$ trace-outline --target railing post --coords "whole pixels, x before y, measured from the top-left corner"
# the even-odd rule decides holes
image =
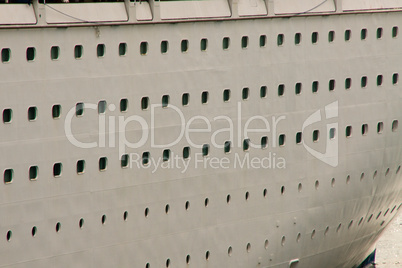
[[[125,6],[126,7],[126,11],[128,18],[128,22],[132,22],[136,21],[136,17],[135,8],[134,2],[132,2],[129,0],[124,0]]]
[[[46,14],[45,5],[39,3],[39,0],[32,0],[33,8],[34,8],[35,16],[37,21],[37,25],[46,25]]]
[[[231,18],[237,18],[239,17],[238,12],[238,0],[228,0],[229,5],[231,12]]]
[[[153,21],[159,21],[161,20],[160,11],[160,1],[158,0],[149,0],[149,2],[153,18]]]
[[[343,12],[342,1],[343,0],[335,0],[335,7],[336,13],[341,13]]]
[[[265,0],[265,2],[267,10],[268,16],[273,16],[275,15],[274,8],[274,0]]]

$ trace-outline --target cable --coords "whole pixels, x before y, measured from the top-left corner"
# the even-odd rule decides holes
[[[73,19],[77,20],[81,22],[90,23],[100,23],[98,22],[93,22],[85,20],[72,16],[61,11],[49,5],[45,2],[44,1],[44,5],[57,12],[63,15]],[[324,0],[319,4],[312,8],[306,11],[299,13],[297,13],[291,16],[297,16],[308,13],[316,9],[328,1],[329,0]],[[141,4],[141,0],[139,1]]]
[[[81,19],[70,15],[63,12],[49,5],[45,2],[44,5],[63,15],[76,20],[87,23],[90,23],[90,21],[84,20]],[[92,22],[95,23],[97,22]]]
[[[324,1],[312,8],[306,11],[292,15],[295,16],[296,16],[308,13],[324,4],[324,3],[328,1],[329,0],[324,0]]]

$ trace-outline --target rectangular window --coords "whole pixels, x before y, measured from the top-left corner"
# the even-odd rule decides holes
[[[187,106],[189,104],[189,100],[190,96],[189,93],[183,93],[182,98],[182,104],[183,106]]]
[[[361,87],[364,88],[367,86],[367,77],[365,76],[364,75],[361,79]]]
[[[313,32],[312,35],[311,40],[312,38],[311,42],[312,40],[312,44],[316,44],[318,41],[318,32]]]
[[[278,142],[279,146],[284,146],[285,144],[286,138],[285,134],[280,134],[279,137]]]
[[[3,123],[11,123],[12,119],[12,115],[13,115],[12,109],[8,108],[6,109],[4,109],[3,112]]]
[[[164,54],[168,52],[168,48],[169,46],[168,41],[165,40],[161,42],[161,53]]]
[[[282,46],[284,43],[284,35],[282,34],[278,34],[277,39],[277,44],[278,46]]]
[[[378,122],[377,127],[377,133],[380,134],[383,132],[383,128],[384,126],[383,122]]]
[[[302,85],[299,81],[297,84],[296,82],[295,89],[295,93],[296,95],[300,95],[302,90]]]
[[[398,36],[398,27],[396,26],[395,25],[392,29],[392,37],[395,38]]]
[[[38,177],[38,166],[31,166],[29,169],[29,180],[36,180]]]
[[[248,36],[243,36],[241,40],[241,46],[244,50],[245,49],[248,47],[248,40],[249,42]]]
[[[230,89],[225,89],[223,92],[223,100],[224,102],[228,102],[230,101],[230,97],[231,93]]]
[[[107,157],[103,157],[99,158],[99,171],[105,171],[107,168]]]
[[[301,33],[296,33],[295,36],[295,45],[299,45],[301,42]]]
[[[365,40],[367,37],[367,29],[362,29],[361,32],[361,40]]]
[[[378,75],[377,78],[377,86],[381,86],[383,82],[383,75]]]
[[[296,144],[301,144],[302,140],[302,132],[297,132],[296,135]]]
[[[4,172],[4,183],[6,184],[11,183],[13,179],[14,173],[13,169],[6,169]]]
[[[207,104],[208,102],[209,95],[208,91],[204,91],[203,93],[202,91],[201,98],[201,103],[203,104]]]
[[[143,110],[147,110],[149,106],[149,98],[147,97],[143,97],[141,100],[141,109]]]
[[[164,162],[169,161],[170,157],[170,151],[169,149],[165,149],[163,152],[163,160]]]
[[[263,136],[261,139],[261,148],[264,149],[268,147],[268,138],[267,136]]]
[[[266,42],[267,38],[266,35],[261,35],[259,39],[259,43],[260,47],[264,47],[266,46]]]
[[[52,46],[50,52],[52,61],[53,60],[57,60],[59,57],[60,48],[57,46]]]
[[[76,114],[77,118],[79,116],[83,116],[84,112],[84,103],[77,103],[76,106]]]
[[[127,112],[128,108],[128,99],[124,98],[125,99],[121,99],[120,102],[120,112]]]
[[[78,160],[76,166],[77,175],[78,174],[83,174],[85,171],[85,160]]]
[[[331,140],[335,138],[336,133],[336,129],[335,128],[331,128],[329,131],[329,139]]]
[[[184,147],[183,150],[183,157],[184,159],[188,159],[190,156],[190,147],[186,146],[188,147]]]
[[[362,134],[363,136],[367,135],[368,131],[368,124],[363,124],[362,127]]]
[[[62,163],[55,163],[53,166],[53,176],[56,177],[60,177],[62,173]]]
[[[333,31],[329,31],[328,36],[328,42],[331,43],[334,41],[335,36],[335,32]]]
[[[260,91],[260,98],[266,98],[267,96],[267,87],[265,86],[261,86]]]
[[[36,54],[36,49],[33,47],[28,47],[26,51],[26,57],[27,61],[34,61]]]
[[[381,39],[383,34],[383,27],[382,29],[381,27],[377,29],[377,33],[376,36],[377,34],[377,39]]]
[[[224,37],[222,43],[223,50],[225,50],[229,49],[230,43],[230,38],[228,37]]]
[[[244,100],[248,100],[249,96],[249,88],[245,87],[247,88],[243,88],[242,91],[242,99]]]
[[[169,99],[170,99],[169,95],[166,95],[162,96],[162,107],[165,108],[169,105]]]
[[[202,154],[204,157],[209,155],[209,145],[208,144],[204,144],[202,148]]]
[[[280,84],[278,87],[278,96],[283,96],[285,91],[285,85],[284,84]]]
[[[392,81],[393,85],[396,85],[398,82],[399,78],[399,74],[398,73],[394,73],[392,76]]]
[[[346,78],[345,81],[345,89],[350,89],[351,87],[351,82],[352,82],[351,78]]]
[[[52,111],[52,118],[55,119],[60,118],[61,114],[61,105],[59,104],[55,104],[54,106],[53,104]]]
[[[224,150],[225,154],[226,154],[230,153],[231,149],[231,142],[229,141],[225,141],[224,146]]]
[[[76,45],[74,48],[74,55],[75,59],[79,59],[82,58],[83,52],[83,46],[81,45]]]
[[[105,100],[101,100],[100,102],[99,100],[98,107],[98,114],[105,114],[107,106],[107,104]]]
[[[392,132],[396,132],[398,128],[398,120],[394,120],[392,123]]]
[[[119,56],[125,56],[127,52],[127,44],[125,43],[120,43],[118,49],[119,52]]]
[[[335,80],[333,79],[332,78],[329,82],[329,91],[333,91],[335,88]]]
[[[248,151],[250,146],[250,139],[244,139],[243,142],[243,151]]]
[[[3,63],[9,62],[11,57],[11,50],[8,48],[3,48],[1,51],[1,59]]]
[[[28,110],[28,120],[31,121],[35,121],[37,118],[37,107],[33,106],[31,107],[29,107]]]
[[[142,155],[142,164],[145,166],[149,164],[150,160],[150,153],[148,152],[144,152]]]
[[[319,130],[314,130],[312,136],[313,143],[314,142],[318,142],[319,138],[319,133],[320,135]]]
[[[187,52],[188,50],[189,45],[189,41],[187,40],[182,40],[181,43],[181,52]]]
[[[140,45],[140,55],[146,55],[148,52],[148,42],[144,41],[145,42],[141,42]]]
[[[346,137],[351,137],[352,133],[352,126],[347,126],[345,131]]]
[[[345,41],[350,41],[351,37],[351,30],[349,29],[347,30],[345,30]]]
[[[121,156],[121,167],[123,168],[127,168],[129,164],[129,155],[127,154],[125,154]]]
[[[319,82],[318,81],[314,81],[312,84],[312,91],[313,93],[317,93],[318,91],[319,86]]]
[[[204,39],[201,39],[200,46],[201,51],[206,51],[208,46],[208,40],[206,38],[202,38]]]

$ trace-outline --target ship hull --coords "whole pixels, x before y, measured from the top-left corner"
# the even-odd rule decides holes
[[[86,27],[52,27],[0,30],[2,47],[11,49],[11,58],[0,66],[0,108],[12,110],[12,121],[1,124],[0,163],[5,182],[0,188],[0,267],[324,267],[351,267],[359,265],[373,250],[377,239],[398,212],[402,199],[402,138],[398,122],[402,120],[401,89],[395,74],[402,74],[401,37],[392,37],[391,31],[400,21],[400,12],[301,17]],[[53,105],[61,105],[61,116],[52,119]],[[27,61],[27,48],[35,48],[35,59]],[[51,49],[59,46],[59,58],[51,60]],[[85,109],[82,115],[76,113],[77,103],[84,103]],[[327,158],[328,145],[335,142],[336,150]],[[38,177],[31,178],[31,166],[39,167]],[[360,39],[361,29],[368,29],[367,40]],[[201,39],[208,39],[207,50],[200,49]],[[168,41],[168,50],[162,54],[161,41]],[[182,159],[185,146],[190,148],[188,159]],[[84,51],[78,59],[75,50],[78,44]],[[375,37],[378,27],[384,30],[383,38]],[[295,44],[295,33],[301,33],[301,44]],[[190,128],[207,130],[185,135]],[[128,165],[122,164],[122,155],[129,155]],[[225,141],[231,141],[230,152],[224,150]],[[345,30],[351,30],[351,39],[345,41]],[[104,112],[99,110],[101,100],[107,104]],[[128,101],[127,110],[120,107],[123,99]],[[308,121],[318,110],[319,120]],[[317,43],[312,44],[313,32],[318,33]],[[121,43],[126,44],[126,53],[118,50]],[[223,45],[225,36],[230,38],[228,48]],[[333,30],[335,39],[329,43],[328,36]],[[261,46],[260,36],[266,36],[266,44]],[[33,119],[30,107],[36,107],[36,115]],[[189,100],[185,105],[182,94],[188,94]],[[230,90],[229,100],[224,95],[225,88]],[[218,132],[231,126],[233,131]],[[104,45],[103,55],[99,49],[99,44]],[[245,132],[246,128],[263,130]],[[13,170],[11,181],[7,170]],[[168,158],[163,152],[170,149]]]

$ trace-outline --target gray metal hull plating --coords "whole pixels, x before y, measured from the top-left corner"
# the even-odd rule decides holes
[[[402,38],[391,36],[391,29],[400,23],[401,13],[385,13],[220,21],[89,27],[0,29],[1,47],[11,49],[11,60],[0,65],[0,109],[12,108],[12,122],[1,124],[0,165],[2,171],[13,169],[12,182],[0,185],[0,267],[288,267],[293,259],[295,267],[351,267],[360,263],[372,250],[378,237],[397,213],[402,200],[402,178],[398,168],[402,162],[402,130],[391,128],[395,120],[402,120],[401,85],[392,81],[394,73],[402,74]],[[191,163],[185,172],[179,168],[156,169],[133,166],[122,169],[118,146],[108,146],[111,134],[106,130],[106,145],[86,150],[73,145],[66,136],[65,125],[68,112],[80,102],[98,104],[102,99],[118,108],[106,110],[106,118],[139,115],[150,125],[151,109],[141,110],[141,99],[148,96],[150,104],[160,104],[163,95],[169,95],[169,104],[180,108],[186,122],[196,115],[209,118],[213,131],[226,126],[213,118],[223,115],[233,119],[237,130],[252,116],[261,116],[269,120],[284,116],[275,133],[250,133],[247,138],[258,142],[263,135],[268,137],[268,148],[242,149],[243,133],[235,137],[230,155],[211,145],[208,157],[199,158],[202,164],[210,157],[227,158],[234,163],[238,157],[285,159],[286,167],[257,168],[242,166],[215,169],[210,164],[196,166],[195,161],[202,150],[191,146]],[[338,165],[334,168],[310,154],[303,145],[296,143],[296,133],[301,131],[305,120],[313,113],[338,100],[338,108],[336,138],[338,142]],[[85,109],[84,116],[72,118],[72,134],[82,142],[99,142],[99,115],[97,109]],[[156,144],[168,143],[177,136],[182,125],[171,109],[154,109]],[[326,151],[327,119],[302,132],[305,144],[321,152]],[[161,156],[164,148],[155,148],[149,140],[139,148],[127,149],[126,153]],[[127,124],[125,131],[127,139],[133,141],[142,134],[139,124]],[[169,148],[172,154],[180,155],[189,142],[182,139]],[[37,106],[37,118],[31,122],[27,118],[28,107]],[[201,134],[193,138],[196,144],[211,143],[208,135]],[[51,46],[60,46],[60,59],[50,60]],[[63,110],[59,119],[52,119],[52,107],[60,104]],[[36,48],[35,60],[27,62],[26,50],[29,46]],[[32,165],[39,168],[37,180],[29,180],[29,169]],[[62,163],[62,175],[54,178],[53,163]],[[126,113],[119,112],[119,103],[124,98],[130,102]],[[84,47],[81,59],[73,58],[76,44]],[[162,40],[169,40],[169,50],[162,55],[160,46]],[[127,53],[119,57],[118,48],[121,42],[127,43]],[[100,157],[107,157],[107,170],[99,171]],[[310,143],[313,130],[320,130],[320,141]],[[85,172],[77,173],[77,160],[85,160]],[[223,89],[231,89],[230,102],[223,102]],[[105,44],[105,55],[97,57],[97,44]],[[222,50],[223,37],[230,37],[230,49]],[[182,93],[188,93],[191,99],[186,107],[182,105]],[[140,55],[140,42],[148,42],[146,55]],[[219,144],[231,139],[223,134],[215,137]],[[208,38],[208,48],[201,52],[200,41]],[[181,52],[181,40],[188,40],[188,51]],[[260,86],[267,86],[267,97],[260,98]],[[201,93],[208,90],[208,103],[202,104]],[[361,29],[368,29],[367,40],[360,40]],[[260,35],[266,35],[266,46],[259,47]],[[247,49],[240,46],[243,35],[248,37]],[[242,99],[242,88],[250,89],[247,100]],[[311,43],[312,32],[318,32],[318,43]],[[383,27],[383,38],[376,39],[376,30]],[[294,39],[295,33],[301,33],[301,43],[296,45]],[[351,29],[351,39],[345,42],[344,35],[347,29]],[[329,31],[335,31],[334,42],[327,41]],[[313,81],[319,81],[318,92],[312,93]],[[346,137],[346,126],[353,126],[352,136]],[[286,142],[279,147],[280,134],[286,135]],[[278,34],[284,34],[284,43],[278,46]],[[302,85],[300,94],[294,94],[297,82]],[[345,89],[346,78],[351,78],[351,89]],[[378,122],[383,122],[383,133],[377,133]],[[284,94],[278,94],[278,85],[284,85]],[[384,76],[381,85],[377,85],[378,74]],[[361,78],[367,76],[367,85],[362,87]],[[262,123],[256,121],[253,128],[263,128]],[[363,124],[368,124],[368,131],[362,135]]]

